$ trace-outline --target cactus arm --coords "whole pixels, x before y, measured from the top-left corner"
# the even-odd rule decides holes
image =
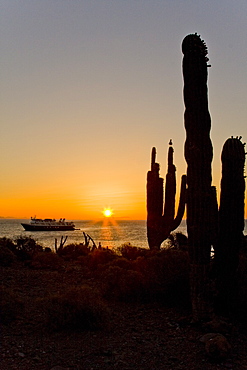
[[[230,259],[235,258],[238,250],[244,228],[244,207],[245,185],[244,175],[245,155],[244,144],[237,138],[230,138],[225,143],[223,147],[221,159],[222,159],[222,173],[219,216],[219,240],[220,248],[222,251],[222,258],[225,258],[225,255],[230,255]]]
[[[151,157],[151,170],[147,174],[147,234],[148,242],[150,249],[158,248],[157,247],[159,244],[157,237],[159,230],[162,217],[163,207],[163,178],[160,178],[159,173],[159,164],[155,162],[156,158],[156,149],[153,147]]]
[[[235,291],[234,284],[236,272],[238,265],[239,251],[242,240],[244,227],[244,208],[245,186],[244,172],[245,158],[245,150],[244,145],[241,141],[241,138],[235,138],[231,137],[224,144],[221,157],[222,163],[222,172],[219,217],[219,235],[217,247],[215,251],[215,263],[217,274],[217,279],[219,295],[219,303],[229,310],[231,301]]]
[[[187,176],[185,175],[184,174],[181,178],[180,196],[179,200],[179,204],[177,212],[177,215],[173,222],[172,227],[172,231],[176,229],[180,224],[182,220],[185,211],[186,197],[186,190]]]
[[[150,249],[160,248],[162,242],[168,237],[172,230],[179,226],[180,223],[183,216],[185,205],[185,197],[186,179],[183,177],[181,188],[181,193],[182,195],[179,203],[178,214],[174,221],[175,207],[176,183],[176,178],[175,173],[176,169],[173,163],[173,149],[170,145],[168,152],[168,169],[166,177],[165,198],[165,203],[163,207],[163,179],[159,177],[159,164],[155,162],[156,160],[156,149],[152,148],[151,161],[151,171],[148,171],[147,178],[147,236]]]
[[[222,159],[222,170],[221,191],[219,215],[220,215],[220,228],[222,231],[222,238],[225,233],[231,235],[235,240],[236,234],[241,234],[244,229],[244,201],[245,183],[244,176],[245,154],[244,145],[239,138],[230,138],[225,143],[223,147],[221,159]],[[229,229],[230,226],[231,232]]]
[[[155,171],[156,154],[156,148],[154,147],[152,148],[151,159],[151,171]]]
[[[168,169],[166,177],[165,192],[165,200],[163,218],[165,220],[165,224],[169,225],[173,222],[174,218],[175,210],[175,206],[176,184],[176,174],[175,176],[176,169],[175,165],[173,163],[173,148],[170,146],[168,150]]]
[[[147,209],[149,217],[153,218],[156,217],[160,217],[162,216],[163,206],[163,180],[159,175],[159,164],[155,162],[156,153],[156,149],[154,148],[152,149],[151,166],[151,171],[148,171],[147,178]]]

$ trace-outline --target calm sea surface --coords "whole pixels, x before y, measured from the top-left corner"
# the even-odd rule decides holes
[[[58,241],[58,245],[62,235],[63,236],[68,236],[66,244],[84,242],[83,232],[89,234],[98,246],[99,241],[103,247],[111,247],[115,248],[120,246],[125,243],[130,243],[134,246],[148,248],[146,228],[146,221],[143,220],[139,221],[129,221],[106,219],[103,221],[96,222],[79,220],[73,222],[78,230],[70,231],[52,231],[40,232],[36,231],[32,232],[24,230],[21,224],[22,222],[26,223],[30,220],[12,219],[0,219],[0,237],[4,236],[13,239],[21,235],[26,236],[30,236],[36,240],[42,245],[54,249],[55,239],[56,237]],[[184,220],[177,230],[186,234],[186,225]]]
[[[21,235],[26,236],[30,236],[36,240],[42,245],[54,249],[55,239],[56,237],[59,243],[61,236],[68,236],[66,244],[84,242],[83,231],[92,237],[96,244],[100,242],[103,247],[109,246],[107,247],[115,248],[120,246],[125,243],[130,243],[134,246],[148,248],[146,233],[146,221],[143,220],[139,221],[129,221],[106,219],[100,222],[84,221],[80,220],[74,221],[75,225],[78,230],[70,231],[57,231],[35,232],[25,231],[20,222],[29,222],[29,220],[11,219],[0,219],[0,237],[7,237],[13,239]],[[183,221],[176,231],[180,231],[187,235],[186,226],[186,221]],[[245,228],[244,233],[247,234],[247,223],[245,220]]]

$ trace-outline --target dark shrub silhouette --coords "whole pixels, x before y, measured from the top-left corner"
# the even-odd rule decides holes
[[[46,299],[43,302],[46,318],[46,323],[48,328],[55,331],[66,330],[95,330],[102,329],[108,325],[108,321],[110,317],[109,310],[108,308],[101,298],[98,292],[94,290],[90,287],[85,285],[77,288],[72,288],[62,293],[50,296]]]
[[[237,271],[236,276],[236,282],[235,289],[238,294],[234,294],[235,299],[233,305],[233,298],[231,301],[231,313],[240,320],[242,328],[247,334],[247,318],[246,314],[247,308],[247,237],[245,236],[242,248],[240,249],[239,256],[239,262]]]
[[[166,304],[175,303],[179,302],[187,305],[189,298],[189,261],[187,252],[170,249],[165,249],[149,258],[139,258],[134,262],[135,270],[141,272],[144,277],[144,281],[143,284],[146,290],[146,295],[151,301],[156,300],[162,301]]]
[[[181,232],[177,232],[175,233],[171,233],[168,238],[169,246],[169,248],[180,250],[188,251],[188,239],[186,235],[185,235]]]
[[[0,287],[0,323],[6,325],[10,323],[14,320],[20,315],[21,315],[24,307],[24,305],[21,299],[12,291],[6,288]]]
[[[52,252],[47,253],[45,252],[39,252],[34,255],[30,264],[30,266],[31,268],[40,269],[59,270],[62,266],[64,261],[56,254]]]
[[[8,248],[12,251],[14,251],[16,247],[13,241],[12,240],[12,239],[6,237],[2,237],[1,239],[0,237],[0,247],[4,247]]]
[[[122,268],[118,266],[113,266],[111,265],[103,272],[102,277],[104,296],[108,299],[128,302],[137,301],[141,301],[145,293],[144,282],[144,278],[141,272],[136,271],[132,269],[128,269]]]
[[[16,256],[14,254],[9,248],[2,246],[0,246],[0,265],[5,267],[9,266],[16,260]]]
[[[90,247],[82,243],[76,244],[77,243],[72,243],[62,248],[57,252],[60,257],[61,255],[64,259],[69,260],[74,260],[81,256],[87,256],[90,252]]]
[[[87,262],[89,268],[93,270],[96,270],[99,266],[100,265],[104,265],[111,261],[112,261],[117,257],[113,250],[109,249],[95,249],[88,255]]]
[[[122,246],[117,248],[117,253],[128,260],[134,260],[141,256],[147,256],[151,254],[150,250],[143,248],[133,246],[129,243],[124,243]]]
[[[123,257],[119,256],[118,257],[111,261],[107,264],[106,263],[105,268],[108,268],[108,266],[116,266],[122,268],[126,270],[133,269],[133,264],[131,260]]]
[[[16,254],[18,258],[19,259],[23,261],[27,260],[31,260],[35,253],[37,253],[43,251],[43,247],[36,242],[38,241],[34,240],[30,235],[29,237],[20,235],[20,236],[15,239],[16,244],[13,251]]]
[[[167,303],[189,302],[189,270],[188,253],[184,251],[169,249],[164,250],[154,253],[149,250],[146,256],[136,256],[136,247],[131,254],[131,247],[128,245],[128,256],[131,256],[137,257],[132,259],[118,258],[106,264],[100,271],[100,280],[103,285],[104,294],[108,299],[112,299],[129,302],[131,301],[142,302],[150,302],[157,300]]]

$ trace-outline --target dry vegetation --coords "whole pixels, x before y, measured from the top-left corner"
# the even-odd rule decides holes
[[[218,355],[207,356],[203,345],[199,340],[209,329],[205,326],[191,326],[189,290],[189,265],[185,240],[179,235],[171,239],[171,245],[169,249],[158,251],[151,251],[126,244],[115,251],[104,249],[93,249],[81,244],[72,244],[65,247],[57,254],[43,248],[30,238],[19,238],[14,241],[4,238],[0,238],[0,273],[1,281],[0,312],[1,316],[3,369],[51,369],[58,365],[68,369],[140,369],[216,369],[220,368],[247,369],[246,313],[247,303],[247,259],[246,246],[242,249],[238,274],[239,299],[234,302],[233,310],[223,329],[209,327],[211,331],[223,331],[232,347],[231,353],[227,357]]]

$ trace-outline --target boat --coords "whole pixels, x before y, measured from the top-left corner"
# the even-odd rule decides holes
[[[75,230],[75,226],[73,222],[71,222],[65,221],[65,218],[60,218],[59,222],[54,219],[39,219],[35,217],[31,217],[30,222],[28,223],[21,223],[21,224],[26,231],[60,231]]]

